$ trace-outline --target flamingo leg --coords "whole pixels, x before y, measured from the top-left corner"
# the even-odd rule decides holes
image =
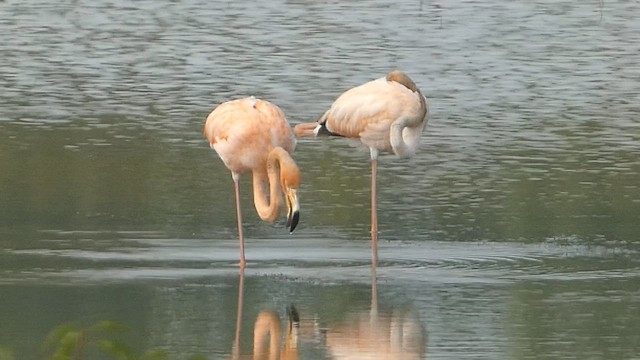
[[[240,259],[240,268],[244,270],[246,263],[244,249],[244,238],[243,233],[242,218],[240,201],[239,180],[239,176],[233,173],[233,179],[235,192],[236,204],[236,209],[238,232],[239,237]]]
[[[371,163],[372,174],[371,175],[371,237],[372,259],[372,263],[375,267],[377,265],[378,255],[378,248],[377,244],[378,238],[378,231],[377,208],[377,188],[376,184],[377,172],[377,158],[372,158]]]

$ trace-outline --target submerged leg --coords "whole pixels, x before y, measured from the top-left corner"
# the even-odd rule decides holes
[[[372,262],[371,269],[371,303],[370,316],[370,320],[378,320],[378,301],[377,278],[377,265]]]
[[[240,338],[242,322],[244,290],[244,268],[240,268],[240,273],[238,289],[237,316],[236,321],[236,329],[232,351],[232,359],[238,359],[240,352]]]
[[[238,231],[239,238],[240,256],[240,268],[244,270],[246,263],[244,249],[244,241],[242,221],[242,217],[240,203],[239,180],[239,175],[234,173],[232,176],[233,178],[235,192],[236,204],[236,211]]]
[[[378,255],[378,249],[377,245],[378,235],[377,204],[377,188],[376,184],[377,172],[377,157],[378,153],[376,149],[371,149],[371,171],[372,169],[371,178],[371,237],[372,243],[371,242],[372,251],[372,264],[377,265]]]

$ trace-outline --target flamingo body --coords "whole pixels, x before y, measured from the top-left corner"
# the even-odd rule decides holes
[[[384,77],[374,80],[348,90],[339,96],[317,122],[300,124],[296,126],[295,131],[299,137],[327,134],[340,136],[359,140],[373,151],[382,151],[393,153],[402,158],[411,157],[419,146],[420,138],[427,122],[428,107],[426,99],[411,79],[401,71],[396,70],[389,73]]]
[[[369,147],[382,151],[393,153],[401,157],[408,157],[414,154],[418,146],[420,137],[426,124],[426,101],[420,92],[411,89],[396,81],[384,77],[348,90],[337,98],[323,117],[325,127],[331,133],[350,138],[359,138],[361,142]],[[405,150],[394,142],[391,135],[392,125],[399,121],[404,121],[411,126],[406,126],[400,135],[407,145]]]
[[[296,140],[282,110],[274,104],[264,100],[249,97],[242,99],[228,101],[215,108],[209,115],[205,124],[204,132],[212,147],[216,152],[230,171],[239,175],[247,172],[262,171],[266,174],[267,156],[276,147],[280,147],[289,153],[293,153],[296,145]]]
[[[287,203],[287,225],[293,232],[299,220],[299,206],[297,196],[301,175],[298,167],[290,155],[295,149],[296,141],[290,126],[282,110],[270,102],[251,97],[225,102],[214,109],[208,116],[204,126],[204,134],[210,145],[217,153],[225,165],[231,172],[234,183],[240,247],[240,266],[245,267],[244,240],[242,229],[242,217],[240,208],[239,181],[240,175],[251,171],[253,177],[254,203],[259,216],[266,221],[274,221],[279,216],[283,192]]]

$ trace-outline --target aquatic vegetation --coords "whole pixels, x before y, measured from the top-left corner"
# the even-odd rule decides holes
[[[43,344],[45,352],[50,353],[45,359],[52,360],[81,360],[93,358],[95,354],[106,355],[110,358],[121,360],[170,360],[171,357],[168,352],[158,349],[151,349],[139,354],[121,338],[128,328],[117,322],[104,320],[87,327],[81,327],[73,323],[66,323],[53,328],[46,337]],[[12,354],[7,350],[6,354],[0,347],[0,360],[13,360]],[[200,360],[206,357],[196,355],[188,358],[188,360]]]
[[[15,358],[12,351],[6,347],[0,346],[0,360],[14,360]]]

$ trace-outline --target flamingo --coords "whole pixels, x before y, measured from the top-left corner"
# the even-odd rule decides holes
[[[316,122],[297,124],[294,131],[298,137],[332,135],[358,139],[369,148],[371,161],[371,223],[372,257],[373,263],[377,262],[377,251],[378,229],[376,196],[377,159],[380,151],[394,153],[400,158],[407,158],[414,155],[419,145],[420,139],[427,122],[428,109],[427,100],[413,81],[403,71],[393,70],[383,77],[350,89],[340,95],[326,112]]]
[[[300,170],[290,155],[294,150],[296,141],[291,128],[282,110],[277,106],[267,101],[250,97],[229,101],[219,105],[208,115],[204,128],[204,134],[210,145],[217,153],[227,168],[231,171],[235,193],[237,222],[240,251],[240,268],[244,268],[246,264],[244,248],[244,241],[240,203],[239,176],[250,171],[253,176],[254,205],[260,218],[266,221],[274,221],[279,217],[283,192],[286,199],[287,211],[287,226],[292,233],[299,221],[299,204],[297,194],[301,179]],[[269,193],[267,198],[267,188]]]

